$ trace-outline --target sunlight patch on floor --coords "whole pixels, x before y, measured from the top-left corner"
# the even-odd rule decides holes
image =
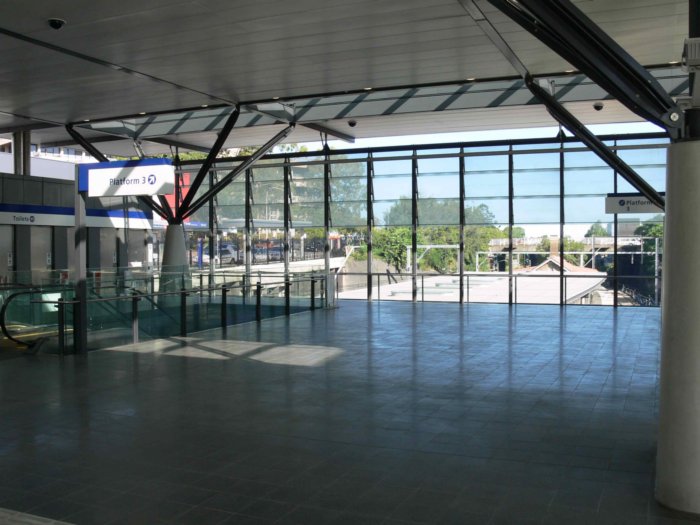
[[[297,345],[293,344],[283,345],[271,342],[263,342],[232,340],[202,340],[192,336],[157,340],[109,348],[104,351],[125,352],[140,354],[149,354],[167,356],[224,360],[241,357],[269,364],[313,367],[322,365],[343,353],[342,349],[334,347],[311,345]]]
[[[249,356],[249,358],[255,360],[270,364],[279,364],[299,366],[320,366],[343,353],[342,349],[334,347],[303,345],[284,345],[282,346],[274,346],[259,353]]]

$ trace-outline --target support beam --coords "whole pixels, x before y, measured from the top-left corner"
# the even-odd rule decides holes
[[[351,135],[337,130],[317,123],[305,123],[300,125],[309,129],[315,130],[327,135],[332,136],[349,143],[355,143],[355,137]]]
[[[594,81],[633,112],[665,129],[675,141],[683,135],[683,114],[671,97],[651,75],[640,64],[581,11],[569,0],[520,0],[516,2],[509,0],[487,0],[493,5]],[[467,0],[459,0],[464,4]]]
[[[187,193],[184,197],[179,210],[177,219],[180,220],[186,215],[191,204],[197,192],[207,176],[217,156],[220,152],[231,131],[235,125],[240,114],[240,106],[236,105],[235,109],[228,118],[218,135],[217,139],[209,152],[207,157],[201,166],[197,174],[191,182],[190,187]]]
[[[161,137],[157,138],[153,138],[140,139],[145,142],[150,142],[163,145],[181,148],[192,151],[196,151],[204,153],[209,153],[210,149],[206,147],[184,142]]]
[[[663,210],[665,206],[665,200],[658,192],[607,146],[592,133],[561,104],[551,95],[537,84],[532,78],[528,77],[525,82],[533,95],[544,104],[553,118],[580,140],[613,169],[619,173],[622,177],[654,204]]]
[[[209,199],[217,194],[241,173],[250,167],[276,145],[290,134],[296,125],[290,123],[290,126],[281,131],[229,173],[225,176],[212,188],[211,188],[190,205],[187,210],[180,210],[179,220],[184,220],[193,214],[200,208],[207,203]]]
[[[474,0],[459,0],[463,7],[473,18],[480,28],[515,69],[521,74],[527,87],[539,101],[543,103],[554,119],[585,144],[614,170],[618,172],[634,187],[658,207],[664,210],[664,200],[661,195],[608,147],[593,134],[560,103],[555,97],[538,85],[522,62],[478,6]]]
[[[96,148],[95,148],[91,142],[77,132],[71,124],[69,124],[64,127],[68,133],[73,139],[75,143],[79,145],[94,158],[101,162],[108,162],[107,157],[103,154]]]
[[[92,156],[101,162],[108,162],[107,157],[103,154],[74,129],[73,125],[68,124],[64,127],[68,133],[76,142],[79,145]],[[169,216],[172,216],[172,212],[169,207],[169,204],[167,207],[168,211],[156,203],[150,198],[139,196],[138,200],[164,219],[167,221]]]

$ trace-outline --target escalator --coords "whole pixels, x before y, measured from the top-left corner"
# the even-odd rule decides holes
[[[59,352],[58,336],[59,332],[59,311],[57,303],[58,299],[69,300],[73,294],[73,288],[65,285],[52,285],[39,287],[16,285],[10,285],[0,289],[0,295],[2,302],[0,309],[0,327],[3,337],[0,341],[0,352],[9,352],[36,353],[41,347],[41,351],[54,352]],[[65,308],[65,332],[68,337],[72,332],[72,323],[69,318],[73,309]]]
[[[0,330],[3,336],[0,340],[0,359],[12,354],[59,353],[71,353],[73,346],[74,287],[69,285],[35,286],[13,285],[0,289]],[[132,343],[132,320],[134,303],[138,312],[140,337],[144,340],[169,334],[179,322],[179,297],[173,305],[161,304],[149,294],[135,288],[120,286],[97,286],[89,289],[87,302],[88,316],[89,349]],[[67,301],[63,311],[63,347],[59,337],[59,300]],[[134,297],[138,298],[137,303],[132,302]]]

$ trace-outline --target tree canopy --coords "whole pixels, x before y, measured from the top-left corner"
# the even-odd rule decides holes
[[[592,224],[585,234],[584,237],[606,237],[610,236],[607,230],[600,221],[597,221],[593,224]]]

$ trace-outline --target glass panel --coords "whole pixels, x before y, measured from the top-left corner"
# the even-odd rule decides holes
[[[396,227],[378,227],[373,230],[373,271],[378,274],[377,288],[373,293],[373,297],[383,300],[412,300],[412,287],[411,276],[407,272],[408,264],[408,249],[411,245],[411,228],[403,226]]]
[[[401,199],[403,200],[383,201],[375,201],[374,205],[375,223],[379,225],[396,226],[410,226],[412,223],[412,201],[409,199]]]
[[[337,230],[343,251],[342,255],[347,258],[345,263],[338,276],[336,284],[339,298],[346,299],[366,299],[367,295],[367,249],[366,240],[367,232],[366,228],[341,228]]]
[[[474,224],[490,225],[494,224],[507,225],[509,220],[508,197],[503,198],[475,199],[465,199],[465,224],[469,225]]]
[[[644,219],[625,216],[623,221],[622,216],[618,216],[618,305],[623,306],[656,306],[660,305],[661,279],[661,272],[663,257],[663,245],[664,219],[663,214],[651,215],[646,214]]]
[[[455,157],[453,158],[444,158],[422,159],[418,159],[418,190],[419,198],[442,198],[447,199],[454,198],[459,199],[459,159]]]
[[[507,155],[500,155],[492,156],[487,156],[465,157],[465,194],[469,199],[491,197],[507,197],[509,194],[508,181],[508,167],[509,163]]]
[[[419,224],[424,226],[433,225],[459,225],[459,199],[437,199],[423,198],[418,200],[418,220]],[[482,220],[488,220],[488,217],[484,216]],[[476,218],[472,215],[472,219]]]

